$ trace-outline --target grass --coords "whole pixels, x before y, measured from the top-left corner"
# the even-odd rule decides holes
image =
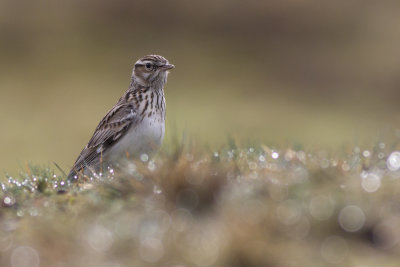
[[[154,160],[132,162],[127,170],[110,172],[82,183],[70,183],[57,167],[29,166],[17,176],[1,178],[0,241],[0,266],[223,266],[389,266],[396,266],[399,260],[399,243],[400,172],[393,169],[396,157],[389,157],[398,147],[397,136],[387,141],[363,148],[350,146],[339,151],[311,150],[296,148],[273,149],[260,144],[249,147],[238,145],[233,139],[217,150],[207,149],[199,145],[171,143]]]

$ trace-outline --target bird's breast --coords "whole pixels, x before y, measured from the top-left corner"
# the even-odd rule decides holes
[[[105,156],[107,161],[114,162],[118,161],[122,158],[139,158],[144,154],[151,156],[155,154],[160,147],[164,138],[165,128],[165,123],[163,114],[156,113],[150,116],[144,116],[141,121],[136,124],[131,126],[127,133],[123,136],[121,140],[112,147]]]

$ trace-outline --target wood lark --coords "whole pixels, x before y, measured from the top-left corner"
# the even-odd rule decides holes
[[[100,172],[106,167],[116,164],[123,158],[137,158],[143,155],[150,156],[158,150],[162,143],[164,137],[166,108],[163,88],[167,80],[168,73],[174,66],[167,61],[164,57],[157,55],[149,55],[140,59],[135,63],[132,74],[130,87],[99,123],[91,139],[79,155],[68,176],[77,180],[79,174],[92,175]]]

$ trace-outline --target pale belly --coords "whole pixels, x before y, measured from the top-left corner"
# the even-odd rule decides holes
[[[132,126],[119,142],[118,142],[104,154],[104,161],[112,164],[122,160],[123,159],[138,159],[141,155],[145,154],[150,157],[156,153],[161,145],[164,137],[165,129],[165,121],[160,113],[149,118],[146,116],[136,127]]]

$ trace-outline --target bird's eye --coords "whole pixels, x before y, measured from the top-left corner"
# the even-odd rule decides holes
[[[152,68],[152,64],[150,63],[146,63],[145,67],[147,70],[151,70]]]

